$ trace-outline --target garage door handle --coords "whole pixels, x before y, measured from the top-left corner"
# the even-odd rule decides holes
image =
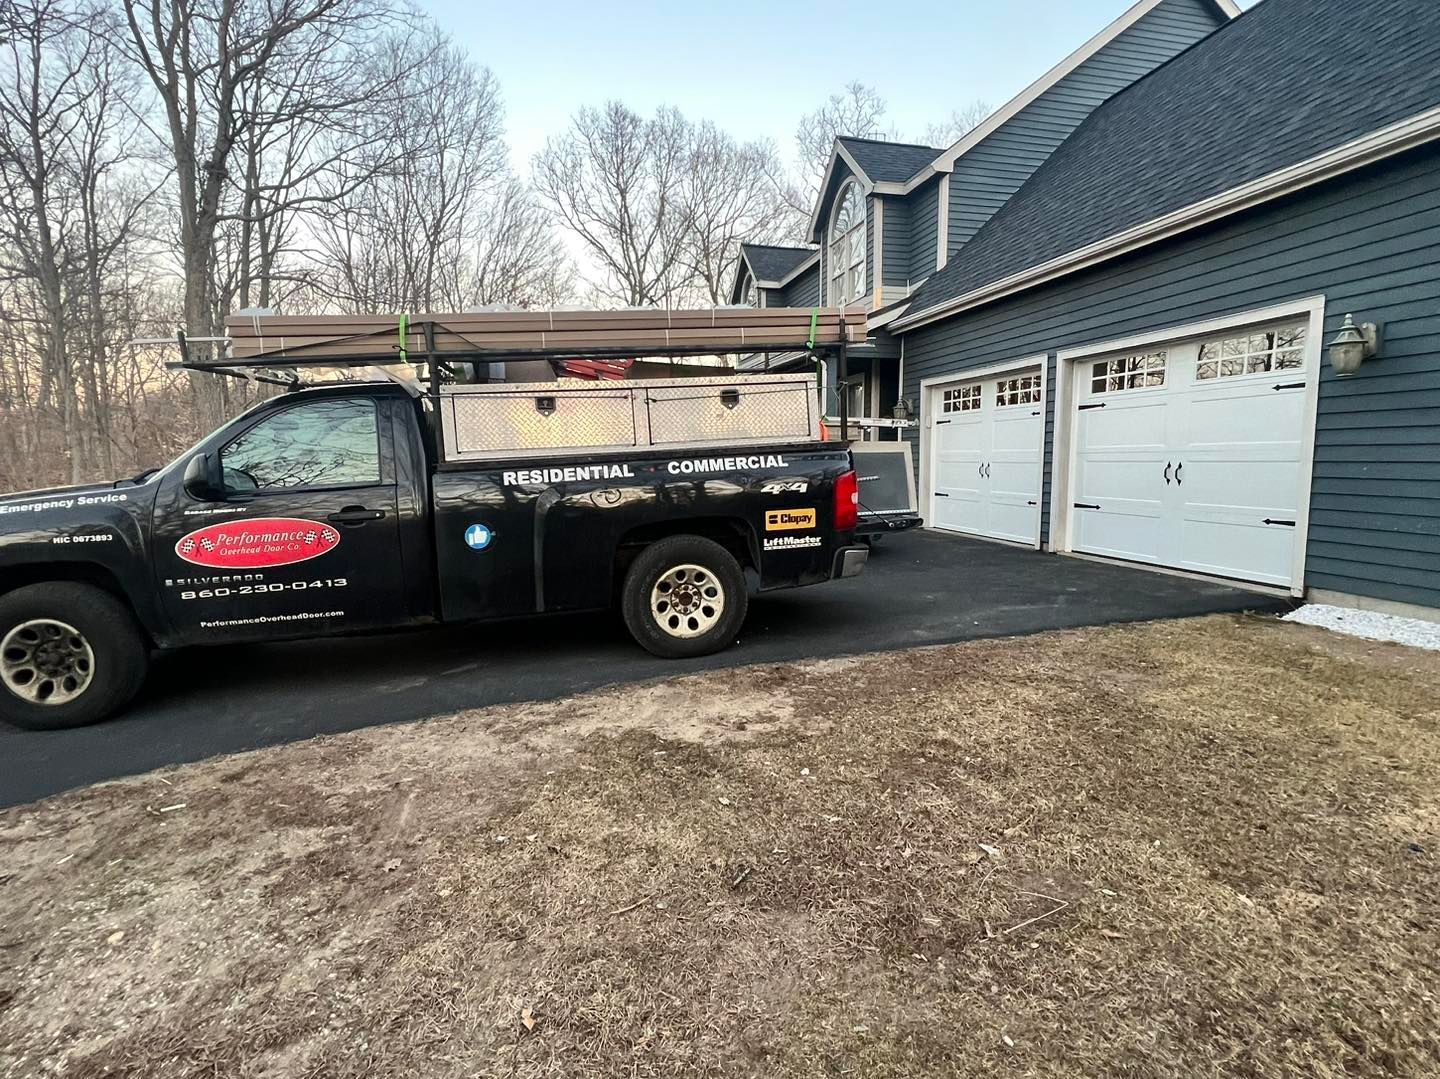
[[[1083,404],[1079,405],[1077,410],[1085,410],[1105,407],[1104,401],[1099,403]]]
[[[1182,484],[1181,473],[1183,466],[1183,462],[1181,462],[1176,464],[1174,473],[1177,486]]]
[[[936,491],[934,493],[934,497],[951,497],[948,493]]]
[[[990,478],[990,472],[991,466],[989,462],[984,465],[984,472],[985,478]]]
[[[1286,520],[1265,518],[1262,523],[1266,525],[1271,525],[1295,527],[1297,522],[1294,520]]]
[[[1300,388],[1305,388],[1306,382],[1297,382],[1282,384],[1277,384],[1272,387],[1273,390],[1277,391]]]
[[[1086,504],[1077,502],[1073,504],[1074,508],[1093,509],[1097,510],[1101,508],[1098,504]]]
[[[1164,476],[1167,487],[1171,481],[1171,475],[1172,463],[1168,462],[1164,470]]]

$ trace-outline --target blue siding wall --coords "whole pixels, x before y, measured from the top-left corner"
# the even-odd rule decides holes
[[[1383,355],[1349,378],[1338,378],[1327,365],[1322,369],[1306,568],[1306,585],[1396,601],[1440,607],[1440,148],[1427,148],[1108,265],[917,330],[905,336],[904,395],[920,401],[919,379],[1048,353],[1050,386],[1054,384],[1055,352],[1132,334],[1152,332],[1313,295],[1325,295],[1327,341],[1347,312],[1384,325]],[[1054,402],[1047,401],[1043,535],[1048,533]]]
[[[910,278],[909,266],[911,222],[910,205],[904,197],[883,197],[882,260],[883,284],[888,287],[904,289]]]
[[[779,296],[772,295],[771,306],[809,307],[817,306],[820,302],[819,269],[818,263],[800,274],[787,285]]]
[[[940,182],[937,177],[908,195],[910,206],[910,243],[908,275],[912,289],[935,271],[937,262],[938,200]]]
[[[960,159],[950,181],[948,250],[953,252],[975,234],[1065,138],[1102,102],[1214,30],[1219,23],[1213,9],[1203,0],[1166,0],[1095,54]]]

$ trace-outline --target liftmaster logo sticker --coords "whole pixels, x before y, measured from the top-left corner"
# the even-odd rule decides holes
[[[814,508],[803,509],[767,510],[765,517],[766,532],[801,530],[816,528],[817,514]]]
[[[239,569],[282,566],[305,561],[327,554],[340,544],[340,535],[335,528],[311,520],[288,518],[257,518],[214,524],[189,533],[176,544],[176,555],[192,564],[214,568]]]

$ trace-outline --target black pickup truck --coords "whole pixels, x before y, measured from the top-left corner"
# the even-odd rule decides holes
[[[821,442],[529,456],[522,452],[481,462],[446,461],[434,409],[404,385],[344,382],[267,399],[155,473],[104,485],[39,491],[0,498],[0,717],[22,727],[59,728],[97,721],[124,706],[142,685],[152,649],[330,635],[618,606],[634,639],[665,658],[697,656],[725,648],[739,633],[751,591],[807,585],[862,572],[867,550],[855,542],[858,482],[846,446]]]

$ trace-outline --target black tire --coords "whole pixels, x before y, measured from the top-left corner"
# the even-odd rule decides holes
[[[0,651],[0,720],[31,730],[54,730],[91,724],[114,714],[130,701],[143,683],[149,668],[149,644],[129,609],[110,593],[90,585],[67,582],[49,582],[23,587],[0,597],[0,649],[10,640],[10,651]],[[26,677],[27,643],[44,634],[49,620],[74,629],[89,653],[80,666],[92,668],[90,677],[71,698],[57,703],[40,703],[23,695],[11,682],[32,684],[36,674]],[[33,622],[41,626],[21,634],[21,628]]]
[[[644,549],[631,565],[622,587],[621,608],[628,631],[643,648],[661,658],[685,658],[710,654],[726,648],[737,638],[748,608],[748,594],[744,575],[735,557],[715,541],[692,535],[679,535],[658,540]],[[668,616],[656,613],[651,604],[663,577],[695,566],[700,574],[686,573],[690,580],[679,582],[684,590],[681,604],[671,608]],[[718,595],[719,607],[712,603],[718,596],[706,594],[713,588]],[[708,609],[705,600],[713,601]]]

